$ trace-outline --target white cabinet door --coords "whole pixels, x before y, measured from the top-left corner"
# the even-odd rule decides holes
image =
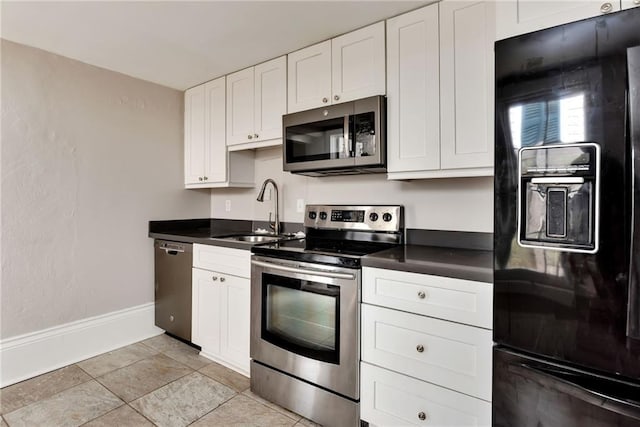
[[[439,62],[438,3],[418,10],[387,20],[387,112],[388,169],[389,173],[440,169],[440,127]]]
[[[206,142],[205,131],[206,112],[205,101],[205,88],[203,84],[185,91],[184,98],[184,148],[185,170],[185,184],[202,184],[205,173],[205,146]]]
[[[255,77],[254,136],[254,141],[259,141],[282,138],[282,115],[286,113],[286,56],[281,57],[255,66],[254,73]]]
[[[640,6],[640,0],[622,0],[621,3],[621,7],[622,9],[626,9]]]
[[[231,74],[227,76],[227,127],[226,132],[227,136],[226,145],[234,145],[253,141],[254,136],[254,68],[253,67]]]
[[[607,1],[603,0],[569,1],[542,0],[507,0],[496,2],[496,40],[502,39],[551,27],[620,10],[620,0]],[[628,1],[623,3],[634,3]]]
[[[405,426],[412,425],[421,426],[478,427],[491,425],[491,403],[425,382],[421,381],[365,363],[361,363],[361,419],[377,426]]]
[[[219,310],[221,299],[221,289],[219,279],[220,274],[205,270],[194,268],[192,270],[192,342],[202,347],[204,351],[215,355],[220,354],[221,349],[220,318]]]
[[[379,22],[372,25],[332,39],[332,86],[331,103],[340,103],[375,95],[385,95],[385,22]]]
[[[225,110],[226,102],[225,89],[225,78],[222,77],[204,84],[206,103],[205,102],[206,120],[205,128],[206,142],[206,147],[204,159],[206,172],[204,175],[204,182],[209,183],[219,183],[227,181],[227,160]]]
[[[326,105],[330,102],[331,94],[331,40],[326,41],[288,54],[288,75],[287,80],[288,98],[287,109],[289,113],[305,110]]]
[[[250,280],[246,278],[242,278],[229,275],[223,275],[221,302],[220,312],[221,320],[221,354],[226,360],[248,375],[250,359],[249,351],[250,333]]]
[[[476,168],[488,168],[486,175],[492,174],[493,160],[493,117],[494,79],[493,64],[494,22],[495,16],[494,1],[474,1],[464,2],[451,0],[440,2],[440,54],[441,98],[440,110],[441,114],[441,169]]]

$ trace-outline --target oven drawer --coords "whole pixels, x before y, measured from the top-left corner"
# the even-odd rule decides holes
[[[491,426],[491,403],[459,393],[425,382],[421,381],[365,363],[361,363],[361,419],[374,425],[387,426],[413,425],[452,426],[458,427],[477,426]]]
[[[492,328],[493,286],[489,283],[480,282],[437,276],[374,268],[363,268],[363,302],[457,322],[490,329]]]
[[[362,304],[362,360],[383,367],[423,380],[489,401],[491,400],[491,365],[492,335],[491,331],[413,314]]]
[[[250,274],[251,266],[250,262],[251,258],[251,252],[246,250],[198,244],[193,244],[193,267],[214,271],[246,278],[250,278]]]

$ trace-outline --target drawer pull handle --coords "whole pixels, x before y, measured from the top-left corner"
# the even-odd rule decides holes
[[[218,277],[216,276],[212,276],[212,280],[215,281],[219,280],[218,279]]]
[[[424,346],[420,344],[416,346],[416,348],[417,352],[422,353],[424,352]]]
[[[418,418],[422,421],[426,420],[427,418],[427,416],[425,412],[419,412],[418,414]]]
[[[423,291],[419,291],[418,293],[418,297],[421,299],[425,299],[426,297],[426,293]]]

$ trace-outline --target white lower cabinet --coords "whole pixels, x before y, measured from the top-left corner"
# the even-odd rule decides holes
[[[368,421],[371,425],[384,426],[391,426],[410,425],[447,427],[474,426],[491,426],[491,403],[478,399],[426,382],[392,372],[367,363],[361,363],[361,419]]]
[[[202,347],[201,355],[220,363],[245,375],[249,375],[250,291],[250,280],[249,276],[250,256],[249,251],[196,244],[194,248],[194,266],[192,276],[192,342]],[[234,274],[246,274],[245,278]],[[217,263],[213,261],[217,256]]]
[[[489,426],[491,422],[492,337],[491,324],[486,320],[492,317],[492,284],[437,276],[366,267],[363,270],[363,302],[361,306],[361,418],[371,424],[381,426],[414,425],[437,426]]]

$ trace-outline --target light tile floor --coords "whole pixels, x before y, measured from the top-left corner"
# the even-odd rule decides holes
[[[0,427],[34,426],[51,427],[73,426],[102,427],[136,427],[140,426],[179,427],[190,425],[202,427],[215,426],[317,426],[316,424],[261,398],[249,391],[249,378],[198,355],[197,350],[166,335],[160,335],[144,341],[127,346],[5,388],[0,390]]]

